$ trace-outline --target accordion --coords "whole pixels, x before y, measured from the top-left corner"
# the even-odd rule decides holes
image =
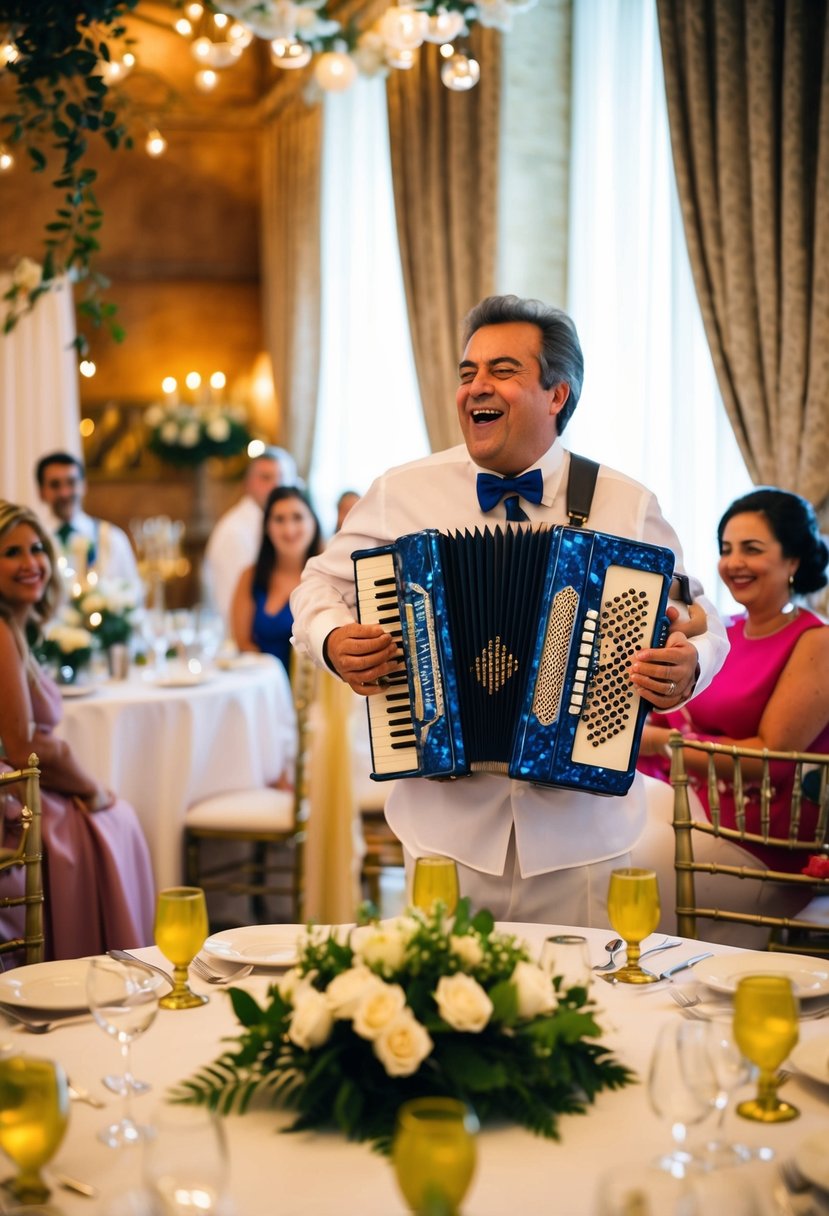
[[[649,707],[629,680],[630,657],[641,648],[661,645],[667,632],[666,604],[675,561],[672,551],[602,533],[560,526],[538,529],[506,527],[445,535],[432,529],[403,536],[391,545],[353,553],[359,621],[379,624],[399,641],[406,669],[367,700],[374,780],[419,776],[453,778],[476,772],[496,773],[546,786],[565,787],[609,795],[625,794],[632,782],[642,726]]]

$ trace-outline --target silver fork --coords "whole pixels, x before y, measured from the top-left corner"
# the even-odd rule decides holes
[[[209,968],[200,957],[196,956],[192,961],[191,967],[200,978],[207,983],[219,986],[232,983],[250,974],[253,970],[253,965],[240,965],[232,974],[220,973],[216,972]]]
[[[682,1010],[689,1009],[700,1003],[701,999],[698,995],[684,992],[681,988],[669,988],[669,996]]]

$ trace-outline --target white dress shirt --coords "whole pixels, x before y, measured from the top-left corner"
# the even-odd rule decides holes
[[[453,781],[397,780],[386,806],[387,821],[411,854],[441,853],[488,874],[502,874],[513,825],[521,874],[525,877],[605,860],[628,852],[643,830],[646,813],[643,780],[638,773],[626,797],[606,798],[570,790],[545,788],[495,775],[479,774]],[[356,618],[352,551],[382,545],[408,533],[434,526],[443,532],[497,524],[505,519],[503,503],[486,515],[479,508],[476,490],[478,468],[462,445],[385,472],[349,513],[344,526],[322,555],[309,561],[291,601],[294,618],[294,644],[322,664],[323,642],[333,629]],[[605,465],[600,467],[588,523],[591,529],[667,547],[675,553],[678,573],[683,571],[681,546],[674,531],[664,518],[654,495],[642,485]],[[565,503],[569,454],[557,440],[537,464],[545,479],[541,504],[520,503],[532,523],[567,524]],[[713,605],[701,595],[701,584],[691,579],[691,592],[708,614],[708,632],[691,640],[699,654],[698,692],[706,687],[721,665],[729,648],[725,631]]]
[[[144,597],[144,586],[138,571],[135,555],[128,536],[121,528],[105,520],[100,520],[79,510],[71,520],[72,531],[64,544],[57,533],[63,522],[50,513],[48,525],[57,553],[66,557],[68,563],[75,570],[79,555],[85,563],[89,548],[84,555],[78,553],[78,537],[83,538],[94,550],[94,560],[77,573],[84,574],[87,568],[97,572],[100,580],[127,582],[133,590],[137,604],[141,604]]]
[[[245,495],[218,520],[209,537],[205,552],[203,574],[205,593],[228,625],[232,598],[241,573],[255,562],[261,545],[263,530],[263,510],[250,495]]]

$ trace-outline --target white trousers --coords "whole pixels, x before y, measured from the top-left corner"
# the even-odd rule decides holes
[[[486,874],[457,862],[460,894],[470,899],[473,912],[486,907],[498,921],[606,928],[610,925],[607,916],[607,894],[611,870],[632,864],[629,853],[606,861],[545,873],[524,879],[520,873],[513,831],[511,835],[503,875]],[[414,858],[404,849],[407,890],[410,898],[414,863]]]

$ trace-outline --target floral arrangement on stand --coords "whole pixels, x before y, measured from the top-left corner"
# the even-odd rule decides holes
[[[505,1117],[547,1137],[558,1138],[558,1115],[584,1112],[599,1090],[620,1088],[634,1078],[600,1042],[594,1007],[584,987],[566,989],[531,959],[526,946],[514,937],[495,931],[492,915],[484,910],[471,918],[467,900],[460,900],[455,918],[415,911],[391,921],[372,921],[351,930],[346,939],[335,931],[326,936],[310,927],[300,946],[297,966],[271,986],[264,1008],[245,989],[230,990],[235,1013],[244,1028],[236,1047],[174,1089],[174,1101],[205,1105],[222,1113],[243,1112],[256,1097],[298,1111],[291,1131],[334,1124],[352,1140],[372,1140],[381,1151],[389,1151],[398,1107],[414,1097],[437,1095],[457,1097],[473,1105],[479,1118]]]
[[[132,635],[134,624],[134,615],[138,608],[134,590],[128,582],[100,580],[93,586],[88,586],[73,598],[70,610],[89,631],[96,645],[105,651],[114,645],[127,643]]]
[[[39,663],[54,668],[61,683],[72,683],[79,672],[89,665],[93,650],[93,636],[78,624],[72,624],[63,619],[58,619],[47,625],[44,635],[33,644],[33,651]]]
[[[245,420],[245,410],[236,406],[182,404],[156,404],[149,407],[145,415],[145,423],[149,430],[148,448],[166,463],[182,466],[198,466],[210,457],[228,458],[244,452],[251,438]]]

